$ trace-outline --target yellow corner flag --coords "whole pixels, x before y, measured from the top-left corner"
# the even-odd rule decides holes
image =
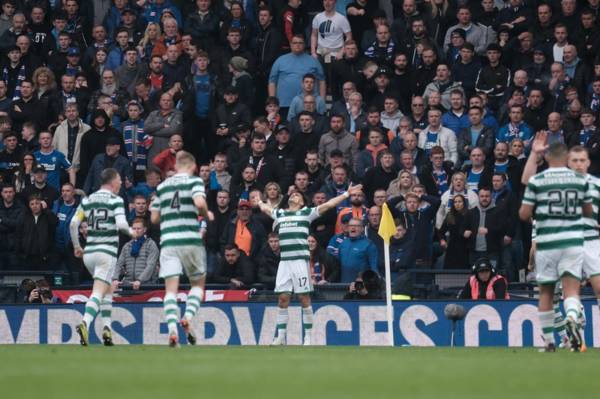
[[[386,244],[389,244],[390,238],[392,236],[396,233],[396,226],[394,220],[390,211],[386,203],[384,203],[382,209],[382,217],[380,223],[379,230],[378,228],[378,233],[382,238]]]

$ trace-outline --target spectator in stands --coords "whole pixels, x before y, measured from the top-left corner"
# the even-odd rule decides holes
[[[120,287],[124,285],[130,285],[134,290],[138,290],[142,284],[154,284],[158,283],[158,264],[159,250],[156,243],[147,234],[146,220],[140,218],[136,218],[131,225],[132,239],[123,246],[117,261],[112,284],[114,288]]]
[[[441,248],[445,251],[443,266],[444,269],[464,269],[469,265],[468,248],[468,240],[464,236],[464,232],[466,216],[468,210],[465,203],[465,198],[460,194],[454,195],[452,207],[447,214],[438,233]]]
[[[501,127],[497,133],[496,140],[500,142],[510,142],[512,139],[517,138],[524,140],[526,148],[529,148],[531,139],[533,138],[533,131],[523,120],[523,107],[519,105],[510,107],[509,116],[509,123]]]
[[[484,256],[489,258],[493,264],[497,264],[500,258],[503,244],[503,239],[507,231],[506,229],[507,215],[503,209],[497,208],[494,204],[490,187],[480,187],[478,195],[478,201],[477,205],[469,210],[466,216],[464,237],[470,240],[469,245],[470,253],[469,258],[472,263]]]
[[[453,131],[441,125],[442,110],[433,108],[427,111],[429,125],[419,133],[419,147],[424,150],[428,156],[433,146],[441,146],[446,156],[446,159],[454,164],[456,164],[458,160],[457,143],[456,136]]]
[[[183,130],[183,126],[182,122],[183,116],[180,110],[175,109],[172,95],[168,93],[164,93],[160,96],[159,109],[150,113],[144,123],[144,131],[153,138],[153,143],[148,153],[149,160],[153,158],[169,147],[169,139],[175,134],[181,135]]]
[[[3,135],[3,140],[4,148],[0,153],[0,175],[3,182],[11,183],[16,170],[18,170],[22,156],[20,149],[18,146],[18,138],[16,133],[8,132]]]
[[[427,102],[431,92],[438,92],[441,96],[441,104],[444,109],[450,109],[452,105],[451,102],[451,98],[452,94],[459,94],[464,104],[464,91],[461,86],[460,82],[454,81],[451,76],[449,66],[446,64],[439,64],[436,69],[436,74],[432,82],[426,86],[423,96]]]
[[[224,253],[223,257],[220,261],[217,269],[213,278],[214,282],[222,284],[229,284],[231,289],[247,289],[256,282],[255,271],[255,266],[243,251],[238,248],[236,244],[227,244],[224,248]]]
[[[480,186],[490,187],[492,182],[493,168],[486,166],[486,158],[481,148],[476,147],[471,150],[469,161],[469,164],[464,167],[463,170],[467,178],[467,188],[475,192],[478,192]]]
[[[78,105],[74,101],[65,105],[65,120],[59,124],[54,132],[52,143],[54,149],[64,154],[67,160],[72,164],[75,171],[79,170],[80,158],[80,151],[82,136],[91,129],[90,126],[84,123],[79,116]]]
[[[175,166],[176,154],[183,149],[183,142],[181,134],[173,134],[169,139],[169,147],[158,154],[152,159],[152,163],[160,170],[163,179],[172,176],[175,172]]]
[[[291,53],[279,57],[273,65],[269,78],[269,83],[268,92],[269,96],[278,96],[282,110],[282,116],[286,116],[289,107],[293,98],[297,95],[301,93],[301,85],[302,77],[309,73],[313,73],[319,82],[319,93],[324,99],[326,86],[325,78],[321,64],[314,58],[304,52],[305,48],[305,43],[303,35],[295,33],[290,41],[291,49]],[[316,42],[315,44],[315,55],[316,53]]]
[[[339,252],[337,256],[340,262],[341,268],[341,282],[346,283],[352,282],[358,275],[361,271],[370,270],[377,271],[377,264],[378,256],[376,247],[370,240],[365,237],[364,232],[364,225],[361,219],[351,218],[348,224],[348,238],[342,241],[339,247]]]
[[[22,223],[17,225],[16,234],[17,243],[16,248],[20,264],[23,269],[36,270],[55,270],[56,266],[56,254],[54,245],[55,241],[54,237],[58,220],[47,205],[43,205],[44,201],[38,195],[33,195],[28,198],[28,207],[23,214]]]
[[[319,246],[317,240],[313,235],[309,235],[307,239],[310,253],[310,258],[309,262],[310,268],[310,274],[313,286],[316,285],[323,285],[325,284],[339,282],[340,274],[339,265],[336,259],[330,255],[325,249]]]
[[[452,175],[450,188],[441,195],[441,203],[436,218],[436,228],[439,229],[445,219],[448,212],[452,207],[453,199],[456,194],[461,194],[465,199],[467,208],[471,209],[477,206],[478,202],[478,197],[476,193],[466,188],[466,176],[461,172],[456,172]]]
[[[251,259],[255,259],[262,248],[266,238],[266,234],[262,226],[252,218],[252,208],[249,200],[241,200],[237,205],[237,212],[228,223],[224,230],[221,240],[221,248],[225,248],[227,244],[236,244],[238,249]]]
[[[280,243],[278,234],[273,232],[268,234],[267,239],[267,244],[262,249],[257,259],[256,263],[258,266],[257,282],[265,285],[267,289],[272,290],[274,286],[280,259]]]
[[[496,43],[487,45],[486,55],[489,64],[483,67],[479,72],[476,83],[476,91],[487,93],[489,105],[492,110],[497,110],[500,106],[500,100],[504,97],[506,90],[510,83],[510,71],[500,63],[502,48]]]
[[[388,205],[396,218],[406,231],[403,238],[413,244],[407,249],[411,252],[406,255],[408,266],[430,267],[432,259],[432,245],[431,230],[440,202],[437,197],[424,194],[418,195],[412,191],[405,194],[388,199]],[[396,205],[404,200],[404,210],[398,211]],[[420,206],[426,201],[431,206],[423,207]]]
[[[19,264],[19,260],[17,256],[17,248],[18,242],[16,234],[18,226],[22,223],[22,220],[25,210],[21,202],[15,200],[16,193],[14,186],[5,183],[2,187],[1,192],[2,201],[0,203],[0,270],[14,270],[18,268]]]
[[[330,123],[331,130],[321,137],[319,144],[319,158],[322,164],[328,163],[331,151],[335,149],[342,151],[346,164],[353,168],[356,166],[358,151],[358,144],[355,138],[349,132],[344,129],[344,124],[342,116],[338,115],[332,115]]]
[[[25,188],[31,186],[33,183],[33,177],[32,172],[36,165],[36,160],[32,152],[24,152],[20,165],[17,171],[15,171],[13,178],[13,182],[17,193],[21,193]]]
[[[52,206],[52,211],[58,220],[55,235],[55,242],[58,258],[57,266],[69,273],[70,283],[74,285],[79,285],[79,264],[74,256],[69,227],[72,217],[74,216],[80,201],[79,196],[76,194],[74,185],[71,183],[64,183],[61,187],[61,196]]]
[[[120,154],[121,145],[121,141],[117,136],[113,136],[106,139],[105,153],[96,155],[89,170],[83,189],[87,194],[91,194],[99,189],[101,185],[101,174],[104,169],[109,168],[116,169],[119,173],[123,182],[119,195],[126,200],[126,189],[130,187],[133,183],[133,172],[128,159]]]
[[[502,276],[497,274],[492,262],[488,259],[484,257],[477,260],[473,266],[473,276],[471,276],[460,293],[458,298],[476,300],[483,299],[487,300],[504,299],[509,299],[509,295],[507,291],[508,287],[508,281]]]
[[[385,149],[379,153],[379,165],[367,170],[364,176],[363,182],[363,190],[369,204],[372,201],[374,192],[379,189],[387,189],[392,181],[396,178],[398,174],[393,154],[389,150]]]
[[[450,26],[446,32],[444,40],[444,51],[448,51],[449,46],[451,41],[450,38],[452,32],[459,28],[464,30],[466,33],[466,41],[472,44],[475,48],[475,52],[479,55],[484,55],[489,39],[485,28],[478,24],[472,22],[472,12],[469,6],[466,5],[458,7],[457,14],[458,25]]]
[[[21,198],[25,204],[28,204],[28,198],[35,196],[39,198],[44,209],[51,209],[52,205],[59,197],[58,190],[48,184],[47,180],[48,174],[43,165],[36,165],[32,171],[33,179],[33,184],[26,187],[21,192]]]
[[[107,141],[109,137],[123,137],[114,128],[110,126],[110,119],[106,112],[102,109],[96,109],[92,115],[91,122],[92,122],[91,129],[82,136],[80,147],[80,164],[78,180],[78,186],[82,186],[88,174],[88,172],[96,155],[104,153]],[[124,152],[124,145],[122,147]]]
[[[53,137],[51,133],[43,130],[39,135],[40,146],[40,150],[34,153],[38,165],[43,165],[48,173],[48,183],[58,191],[60,187],[61,177],[64,174],[68,174],[69,182],[74,186],[76,182],[76,175],[75,170],[66,158],[64,154],[54,149],[52,145]]]
[[[20,132],[24,123],[27,122],[34,122],[39,127],[44,127],[48,125],[49,116],[48,113],[49,108],[47,99],[38,99],[33,94],[33,83],[25,77],[20,82],[20,96],[14,100],[9,111],[9,114],[12,120],[14,131]]]
[[[442,117],[442,125],[450,129],[458,136],[462,129],[469,128],[470,124],[469,117],[464,106],[464,97],[463,93],[457,90],[453,90],[450,95],[450,109]]]
[[[490,127],[483,125],[483,110],[478,107],[471,107],[468,112],[469,123],[467,127],[461,129],[458,134],[457,143],[457,149],[459,157],[459,163],[464,164],[469,159],[471,150],[476,147],[480,148],[488,160],[492,155],[495,139],[494,131]]]

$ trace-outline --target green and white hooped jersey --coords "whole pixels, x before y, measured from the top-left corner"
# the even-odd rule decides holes
[[[271,216],[275,221],[273,227],[274,231],[278,231],[280,241],[281,261],[290,260],[310,260],[310,253],[307,240],[309,234],[311,222],[319,217],[318,207],[311,208],[305,207],[297,211],[292,211],[280,209],[273,209]]]
[[[82,212],[84,217],[87,221],[88,225],[86,246],[85,247],[85,254],[102,253],[117,257],[119,244],[119,233],[116,221],[117,217],[121,217],[125,218],[124,204],[122,198],[107,190],[101,189],[91,194],[88,198],[83,198],[78,208],[77,213]]]
[[[198,210],[194,204],[194,198],[198,196],[205,197],[205,190],[204,183],[200,177],[183,174],[176,174],[166,180],[157,187],[156,196],[152,204],[152,209],[160,212],[161,248],[202,245],[202,240],[200,234],[200,225],[198,219]]]
[[[583,217],[584,227],[584,239],[587,241],[595,240],[600,238],[599,234],[598,225],[598,213],[600,206],[600,179],[597,178],[587,173],[586,177],[589,187],[589,189],[592,199],[593,214],[591,218]]]
[[[535,206],[536,234],[537,251],[562,249],[583,245],[583,233],[584,229],[582,213],[582,204],[592,202],[591,192],[586,178],[582,175],[565,167],[548,169],[532,177],[527,186],[522,203]]]

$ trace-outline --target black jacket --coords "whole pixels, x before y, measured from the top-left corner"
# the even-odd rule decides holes
[[[267,289],[273,289],[274,287],[279,263],[280,259],[280,254],[276,254],[270,247],[267,242],[262,249],[256,261],[258,267],[258,271],[257,282],[261,283],[266,285]]]
[[[266,29],[259,27],[253,40],[252,48],[256,59],[257,66],[256,77],[266,79],[269,75],[273,64],[281,53],[281,47],[283,40],[281,33],[272,23]]]
[[[471,148],[478,147],[482,149],[487,159],[489,159],[493,155],[493,151],[495,144],[495,133],[490,127],[484,126],[480,133],[476,143],[472,143],[470,129],[462,129],[459,133],[457,139],[457,149],[461,163],[468,159],[470,155],[470,151],[465,151],[465,146],[469,146]]]
[[[507,214],[501,209],[494,206],[486,212],[485,227],[489,230],[486,235],[487,253],[499,253],[502,249],[504,235],[506,235],[506,226]],[[469,239],[469,248],[474,251],[476,248],[476,239],[480,221],[480,217],[479,206],[468,210],[465,222],[465,230],[472,232],[471,237]]]
[[[0,252],[16,252],[17,242],[16,232],[18,227],[22,224],[22,220],[25,209],[20,202],[15,200],[12,206],[7,208],[2,200],[0,203]]]
[[[240,256],[234,265],[230,265],[223,257],[220,261],[213,277],[214,282],[224,284],[230,283],[230,279],[234,278],[243,282],[246,287],[254,284],[256,280],[255,274],[255,267],[251,260],[240,250]]]
[[[17,227],[16,235],[17,243],[17,253],[26,260],[28,256],[34,256],[45,257],[55,252],[54,243],[54,237],[58,220],[56,216],[49,209],[45,209],[39,216],[36,222],[34,217],[29,210],[25,212],[21,222]]]
[[[387,190],[391,182],[398,177],[398,169],[393,165],[390,171],[386,172],[381,165],[374,167],[367,170],[363,178],[363,188],[365,195],[368,204],[372,204],[374,192],[379,189]]]
[[[444,193],[439,193],[436,181],[433,175],[433,168],[430,162],[421,169],[421,171],[418,176],[420,182],[424,185],[426,190],[428,194],[440,197]],[[454,171],[450,162],[446,161],[442,166],[448,177],[448,185],[450,186],[451,179]]]

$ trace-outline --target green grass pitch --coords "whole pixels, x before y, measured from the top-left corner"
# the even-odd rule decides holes
[[[476,399],[515,398],[598,398],[600,394],[600,350],[590,350],[582,355],[562,350],[553,354],[539,353],[534,348],[441,348],[277,347],[182,347],[176,350],[157,346],[126,346],[107,348],[97,345],[86,348],[75,346],[11,346],[0,346],[0,390],[2,398],[86,399],[137,398],[151,399],[210,398],[311,399],[315,398],[342,399],[411,398],[472,398]]]

